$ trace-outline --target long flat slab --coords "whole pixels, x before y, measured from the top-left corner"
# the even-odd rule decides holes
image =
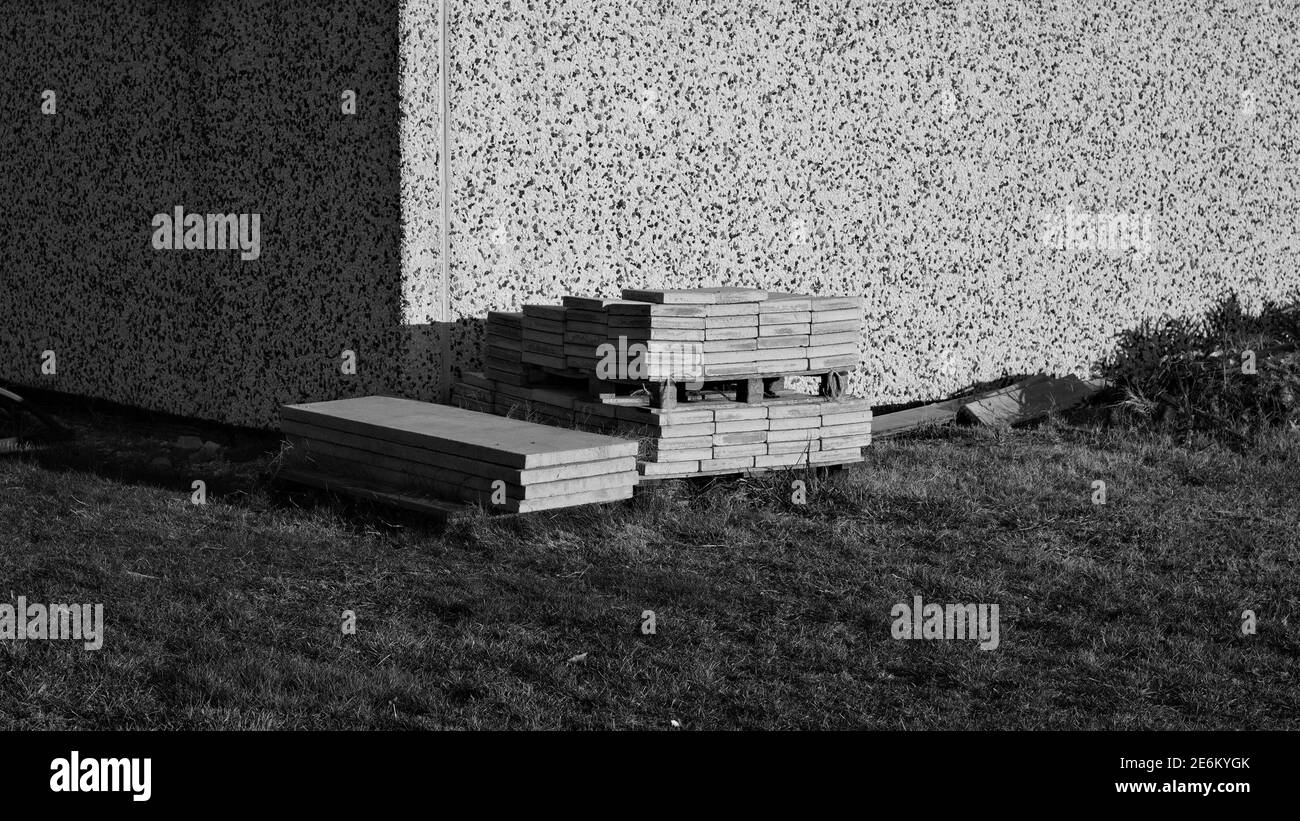
[[[293,447],[288,461],[293,465],[346,477],[358,477],[393,490],[424,489],[441,496],[476,501],[490,501],[496,482],[500,481],[507,497],[517,499],[533,499],[578,493],[626,484],[633,484],[636,480],[635,461],[631,456],[603,463],[620,465],[619,472],[524,485],[508,482],[498,477],[474,475],[436,469],[430,466],[383,456],[366,451],[290,435],[286,438]]]
[[[881,439],[900,434],[926,426],[948,424],[954,422],[962,400],[947,400],[918,407],[886,414],[875,415],[873,419],[872,433],[874,438]]]
[[[589,462],[579,462],[528,469],[511,468],[464,457],[459,457],[328,428],[287,421],[281,424],[283,432],[291,443],[301,439],[309,440],[313,445],[338,447],[357,452],[376,464],[397,463],[404,472],[438,478],[443,471],[471,476],[489,476],[513,485],[540,484],[598,475],[612,474],[635,469],[635,456],[626,456]]]
[[[957,422],[992,424],[1021,422],[1050,410],[1073,406],[1099,387],[1070,377],[1065,380],[1053,380],[1039,374],[1007,387],[933,403],[910,409],[874,416],[872,428],[873,438],[881,439],[931,425],[942,425]]]
[[[980,397],[961,406],[957,414],[958,421],[988,425],[1014,425],[1034,420],[1051,412],[1072,408],[1097,391],[1097,388],[1073,376],[1054,379],[1039,375],[1024,380],[994,393]]]
[[[403,492],[391,490],[354,477],[343,478],[302,468],[286,468],[278,474],[283,479],[427,514],[431,514],[445,520],[468,513],[467,507],[462,503],[455,503],[409,491]],[[627,499],[633,496],[635,486],[627,485],[584,493],[550,497],[536,500],[508,499],[506,505],[483,507],[495,513],[522,513]]]
[[[361,398],[282,406],[281,420],[308,424],[516,468],[533,468],[637,455],[637,443],[626,439],[563,429],[448,406],[393,397],[371,396]]]

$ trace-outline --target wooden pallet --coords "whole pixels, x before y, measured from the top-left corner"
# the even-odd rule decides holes
[[[650,395],[649,407],[656,409],[669,409],[691,402],[686,385],[697,381],[703,384],[705,389],[732,391],[736,392],[736,401],[747,404],[757,404],[774,397],[772,387],[778,381],[787,377],[804,376],[819,377],[819,395],[838,400],[843,396],[847,385],[848,371],[836,371],[805,371],[775,375],[761,374],[740,376],[733,378],[716,378],[681,382],[669,381],[645,382],[626,380],[603,380],[589,379],[587,391],[595,397],[608,395],[613,392],[602,389],[612,385],[628,385],[646,389]]]
[[[664,476],[641,476],[636,487],[638,493],[648,488],[652,488],[671,481],[702,479],[714,479],[727,476],[756,476],[766,474],[786,472],[803,472],[811,469],[817,475],[822,475],[841,472],[853,465],[861,464],[865,459],[847,462],[824,464],[814,464],[802,463],[796,466],[764,468],[752,468],[741,470],[722,470],[700,471]]]

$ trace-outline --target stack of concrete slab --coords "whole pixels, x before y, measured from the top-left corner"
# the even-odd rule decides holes
[[[565,359],[565,369],[576,373],[594,373],[600,360],[599,350],[602,345],[610,341],[607,306],[623,300],[616,300],[575,296],[564,296],[562,300],[565,311],[564,349]]]
[[[857,365],[863,305],[859,297],[818,297],[741,288],[708,288],[704,289],[624,289],[623,298],[645,306],[639,310],[647,317],[637,340],[648,346],[698,340],[702,348],[701,375],[705,380],[814,373],[852,367]],[[625,305],[608,310],[626,313],[638,310]]]
[[[861,460],[861,448],[871,442],[871,414],[869,402],[842,397],[842,372],[858,365],[863,305],[861,298],[779,293],[750,288],[721,287],[688,289],[623,289],[620,299],[566,295],[561,306],[525,305],[521,324],[521,363],[525,377],[511,381],[495,380],[493,373],[467,374],[452,390],[456,404],[506,415],[613,432],[642,439],[639,471],[648,477],[733,473],[808,465],[844,464]],[[820,375],[822,396],[789,393],[773,396],[770,388],[782,376]],[[493,331],[494,315],[489,317],[489,341],[503,336]],[[499,350],[494,370],[500,371]]]
[[[650,449],[642,454],[639,470],[644,476],[658,478],[790,468],[806,465],[817,466],[847,464],[863,461],[862,449],[871,443],[871,404],[865,399],[832,400],[825,398],[788,393],[759,403],[742,403],[699,401],[669,409],[646,409],[648,434],[651,438]]]
[[[770,292],[748,288],[722,287],[691,289],[623,289],[622,300],[566,295],[561,306],[525,305],[519,331],[504,322],[518,314],[489,314],[486,375],[495,379],[505,369],[501,359],[517,346],[522,367],[612,381],[686,382],[707,379],[721,380],[823,373],[857,366],[863,305],[859,297],[824,297]],[[518,378],[512,384],[531,384]]]
[[[635,441],[537,424],[447,406],[390,397],[370,397],[287,406],[281,409],[282,429],[291,446],[286,462],[289,473],[317,485],[332,476],[336,485],[354,484],[360,490],[408,500],[422,495],[478,503],[498,512],[525,512],[629,498],[637,479]]]
[[[807,350],[811,343],[811,297],[788,294],[773,294],[758,306],[758,337],[753,340],[755,354],[759,361],[789,361],[793,366],[796,361],[799,369],[806,368]]]
[[[703,351],[707,330],[707,316],[703,305],[681,304],[661,304],[632,300],[611,302],[606,308],[608,340],[613,350],[618,352],[617,361],[630,363],[637,345],[643,347],[641,373],[633,377],[654,381],[678,380],[692,381],[703,377]],[[596,378],[612,378],[598,373]],[[629,374],[615,378],[628,378]]]
[[[809,371],[816,371],[856,366],[859,360],[859,350],[863,319],[863,301],[860,297],[811,296],[810,339],[807,353]]]
[[[488,378],[503,383],[517,385],[527,385],[526,373],[527,367],[523,361],[523,314],[518,312],[493,312],[487,315],[484,355],[484,373]]]
[[[562,306],[538,305],[524,305],[523,310],[523,352],[522,361],[526,364],[563,370],[566,366],[565,353],[565,339],[566,309]]]
[[[807,300],[783,300],[771,305],[765,293],[763,300],[709,305],[706,309],[710,325],[709,338],[705,343],[705,376],[713,378],[739,377],[778,373],[796,373],[806,370],[806,349],[808,342],[806,310],[800,313],[797,306],[807,306]]]
[[[481,372],[462,372],[458,380],[452,384],[450,393],[452,405],[463,409],[486,413],[495,413],[495,401],[498,391],[496,383]]]
[[[827,297],[772,293],[759,307],[759,333],[756,346],[760,354],[760,361],[790,359],[803,360],[803,367],[811,372],[856,366],[858,360],[863,304],[858,297]]]
[[[577,389],[499,387],[509,392],[508,399],[496,403],[497,412],[539,420],[553,424],[605,431],[641,440],[638,470],[646,479],[756,472],[805,466],[843,465],[862,461],[862,449],[872,442],[872,413],[869,400],[849,398],[833,399],[783,390],[761,402],[747,403],[720,398],[700,398],[668,409],[653,408],[645,395],[607,396],[595,401]],[[467,372],[465,378],[481,386],[482,375]]]

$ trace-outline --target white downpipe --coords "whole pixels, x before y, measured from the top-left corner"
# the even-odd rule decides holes
[[[450,274],[449,247],[450,216],[449,209],[450,160],[449,149],[449,116],[450,109],[448,91],[449,85],[448,28],[447,21],[449,0],[439,0],[439,47],[440,57],[439,82],[441,141],[439,164],[441,203],[441,225],[440,248],[441,267],[440,300],[442,319],[444,326],[440,335],[441,343],[442,377],[440,381],[441,400],[445,402],[450,399],[451,377],[451,347],[450,332],[453,321],[451,314],[449,278]]]

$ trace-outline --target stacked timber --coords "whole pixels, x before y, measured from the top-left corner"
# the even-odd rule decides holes
[[[291,447],[285,460],[290,475],[318,485],[321,477],[338,477],[366,490],[411,499],[422,495],[481,504],[497,512],[525,512],[629,498],[637,479],[635,441],[538,424],[441,405],[391,397],[368,397],[281,407],[281,427]]]

